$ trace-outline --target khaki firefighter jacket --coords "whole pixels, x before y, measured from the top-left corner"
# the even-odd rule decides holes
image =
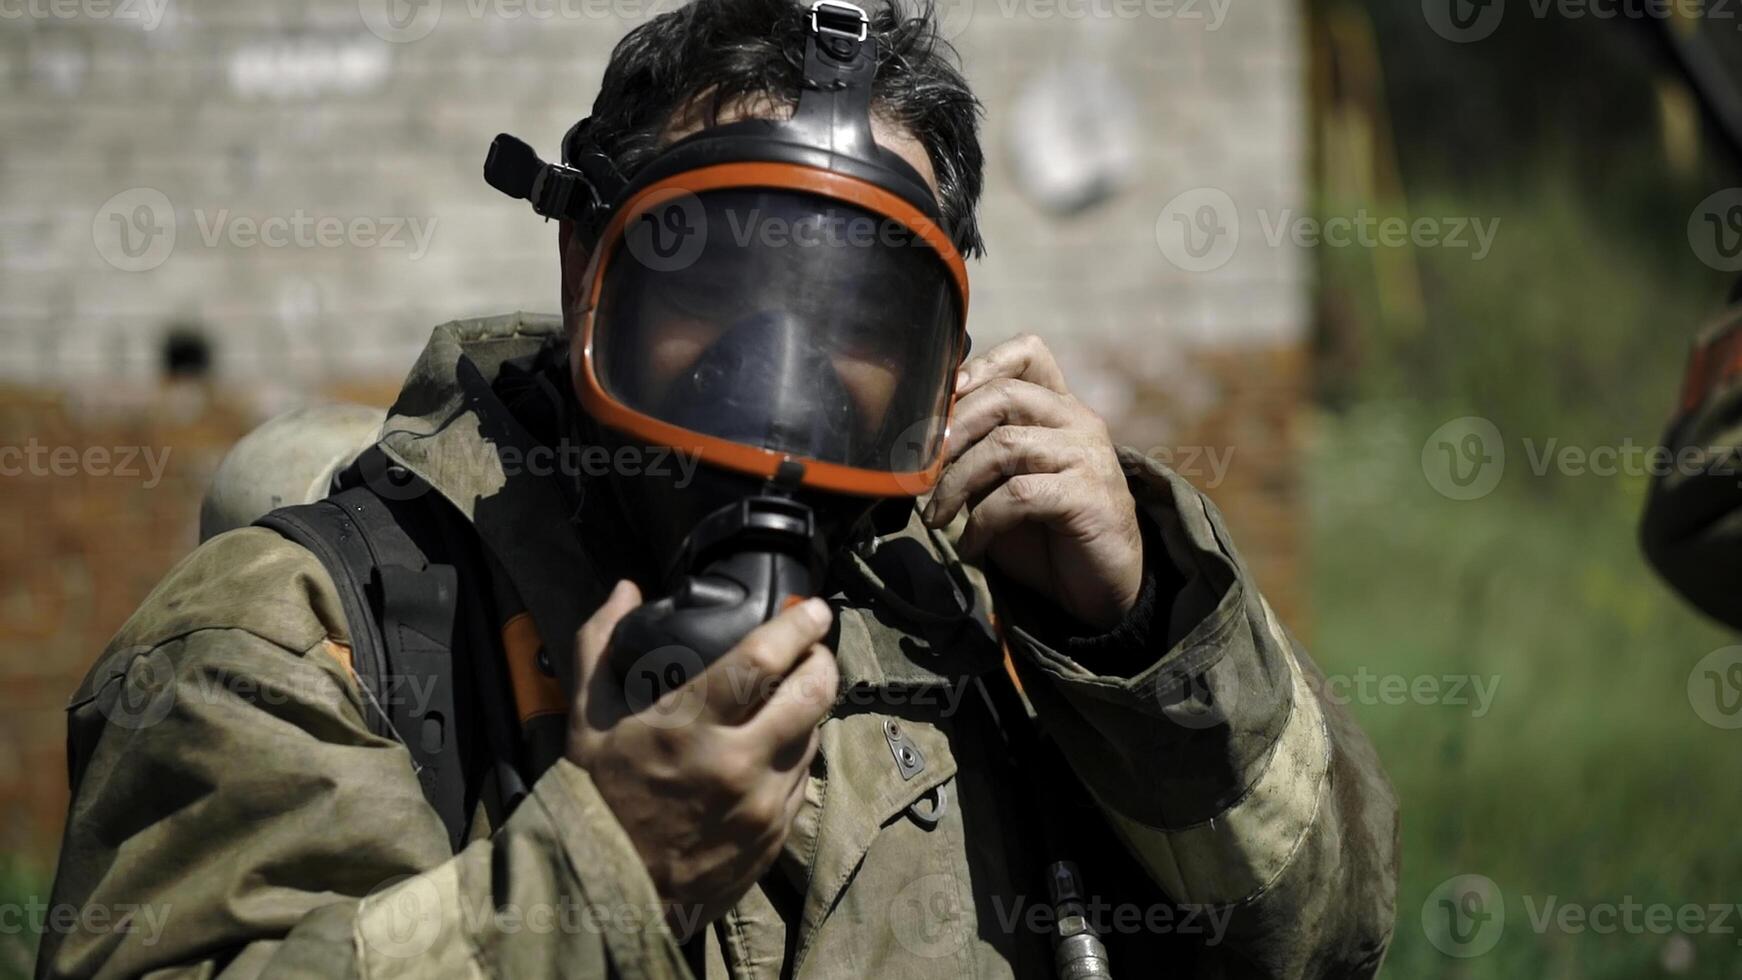
[[[1117,977],[1361,977],[1375,974],[1392,932],[1397,866],[1397,804],[1373,749],[1254,586],[1211,503],[1162,465],[1122,450],[1147,533],[1144,614],[1104,636],[1078,636],[1045,599],[960,562],[948,536],[916,521],[837,560],[835,651],[843,678],[798,815],[777,865],[698,940],[710,978],[1052,977],[1045,864],[1061,856],[1078,862]],[[535,472],[544,442],[510,379],[562,341],[560,320],[518,314],[446,324],[435,331],[382,430],[384,452],[427,482],[471,522],[487,556],[515,711],[528,795],[510,809],[497,791],[482,793],[467,845],[455,854],[400,742],[373,734],[349,659],[350,636],[333,581],[312,553],[261,527],[211,539],[174,568],[114,639],[67,708],[73,795],[53,903],[107,912],[47,932],[37,968],[41,977],[683,977],[690,969],[634,848],[584,771],[562,757],[564,697],[548,670],[618,576],[614,549],[635,538],[597,527],[571,481]],[[1020,752],[986,687],[1009,683],[1005,653],[1056,753]],[[1034,815],[1048,805],[1067,814],[1065,833],[1049,844]],[[1000,641],[960,611],[959,594],[988,605]]]

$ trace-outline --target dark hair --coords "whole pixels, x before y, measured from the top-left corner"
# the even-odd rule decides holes
[[[697,106],[706,122],[732,102],[765,98],[785,106],[795,105],[802,80],[807,10],[792,0],[697,0],[636,27],[616,45],[607,68],[583,139],[613,160],[620,172],[628,178],[660,152],[673,115],[707,93],[708,105]],[[892,0],[872,11],[872,30],[879,40],[879,61],[873,95],[874,112],[909,131],[925,148],[936,175],[945,227],[964,256],[979,256],[984,251],[975,213],[983,182],[983,154],[977,134],[981,107],[954,62],[954,50],[938,35],[932,0],[916,11],[903,10],[904,0]]]

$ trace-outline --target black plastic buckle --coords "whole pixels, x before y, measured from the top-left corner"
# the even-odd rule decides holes
[[[569,207],[578,186],[589,194],[591,190],[580,171],[565,165],[547,163],[535,177],[528,198],[536,212],[547,219],[569,217]]]
[[[524,142],[508,134],[499,134],[492,144],[484,166],[484,177],[493,187],[512,197],[528,200],[538,214],[546,218],[569,218],[580,220],[599,206],[593,188],[584,171],[566,165],[546,163]],[[576,190],[585,196],[577,201]]]

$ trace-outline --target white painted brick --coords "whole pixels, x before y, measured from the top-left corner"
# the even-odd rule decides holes
[[[637,18],[534,19],[503,14],[494,0],[474,19],[465,0],[446,0],[437,30],[413,44],[390,44],[369,33],[356,0],[299,0],[269,4],[175,0],[170,17],[150,33],[98,23],[33,24],[0,33],[0,215],[0,375],[44,370],[69,380],[150,370],[163,325],[181,316],[201,320],[218,342],[220,371],[237,379],[402,374],[433,324],[458,316],[557,305],[554,229],[482,185],[478,167],[495,132],[516,131],[551,156],[562,131],[588,109],[611,46]],[[992,256],[975,268],[974,332],[995,339],[1021,328],[1153,348],[1187,342],[1228,343],[1255,336],[1297,342],[1305,330],[1307,262],[1293,248],[1270,249],[1253,226],[1239,255],[1220,271],[1190,275],[1168,265],[1154,241],[1155,219],[1175,193],[1197,186],[1221,186],[1247,210],[1304,206],[1300,17],[1293,3],[1235,3],[1218,29],[1181,19],[1110,21],[1004,16],[998,0],[978,0],[969,29],[956,39],[970,78],[987,104],[988,191],[982,217]],[[1024,134],[1010,102],[1030,74],[1074,57],[1112,64],[1137,103],[1139,168],[1124,193],[1067,221],[1050,217],[1019,195],[1007,165],[1010,143]],[[206,245],[198,221],[224,210],[235,216],[419,217],[437,222],[428,253],[413,262],[403,249]],[[126,274],[106,265],[92,242],[91,221],[109,196],[135,186],[161,189],[177,208],[177,248],[158,269]]]

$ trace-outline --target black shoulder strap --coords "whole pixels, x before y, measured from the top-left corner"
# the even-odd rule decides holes
[[[277,510],[256,522],[313,551],[335,581],[350,631],[353,667],[362,690],[368,722],[375,733],[402,743],[409,752],[426,799],[440,815],[455,851],[463,844],[476,800],[476,788],[459,729],[464,707],[457,696],[456,675],[466,668],[457,663],[468,634],[462,626],[461,568],[465,557],[445,555],[451,536],[443,533],[438,522],[451,519],[438,495],[412,482],[395,482],[390,499],[360,480],[322,501]],[[361,462],[352,472],[386,472],[387,466],[365,467]],[[482,591],[475,581],[464,592],[475,597]]]

